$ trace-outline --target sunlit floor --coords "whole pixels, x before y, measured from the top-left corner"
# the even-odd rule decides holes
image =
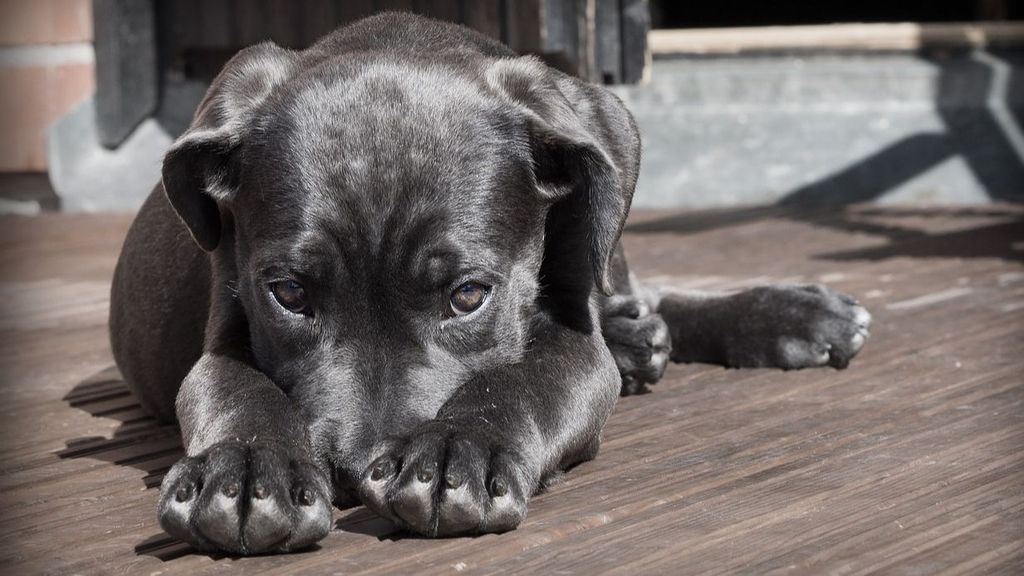
[[[847,371],[733,371],[705,365],[673,366],[650,394],[622,399],[607,428],[601,454],[532,502],[529,518],[512,533],[436,541],[406,537],[361,507],[336,513],[336,529],[314,550],[294,555],[236,559],[198,554],[162,533],[154,514],[161,475],[182,454],[177,432],[145,417],[112,366],[106,327],[109,280],[129,217],[49,215],[0,219],[0,370],[0,539],[0,571],[7,573],[127,573],[252,571],[350,573],[593,573],[604,570],[636,574],[728,572],[893,573],[1021,573],[1024,569],[1024,228],[1024,207],[998,206],[953,209],[839,208],[804,212],[778,209],[634,214],[625,236],[627,253],[638,276],[671,286],[715,289],[767,282],[823,282],[859,297],[875,316],[870,342]]]

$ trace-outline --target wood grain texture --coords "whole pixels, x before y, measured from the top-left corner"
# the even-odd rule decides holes
[[[765,370],[732,371],[704,365],[672,366],[651,394],[622,399],[606,429],[601,454],[533,501],[527,521],[511,534],[441,540],[407,538],[361,507],[336,513],[336,528],[316,549],[301,554],[239,559],[199,555],[160,532],[155,520],[156,485],[182,452],[174,426],[158,426],[142,412],[112,366],[106,330],[109,280],[129,217],[52,215],[0,219],[0,439],[0,573],[52,573],[482,573],[1021,574],[1024,563],[1024,209],[1007,205],[938,210],[859,207],[805,213],[776,209],[634,214],[624,238],[637,275],[669,286],[711,289],[770,282],[824,282],[857,296],[875,315],[872,339],[849,369],[784,372]]]

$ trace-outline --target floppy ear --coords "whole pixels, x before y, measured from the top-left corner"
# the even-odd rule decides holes
[[[237,158],[239,149],[250,127],[254,110],[263,103],[272,90],[293,75],[295,54],[270,43],[264,43],[243,50],[230,60],[211,85],[199,106],[190,127],[172,146],[163,158],[162,183],[168,200],[199,246],[206,251],[213,251],[220,244],[221,233],[220,205],[234,197],[238,184]]]
[[[640,149],[639,135],[632,117],[620,101],[608,91],[550,69],[533,56],[496,61],[488,70],[487,83],[514,104],[527,118],[528,143],[537,193],[552,202],[546,228],[545,281],[550,282],[553,276],[569,281],[572,268],[589,261],[589,272],[599,290],[608,295],[613,291],[609,267],[629,209],[636,182]],[[584,287],[578,287],[577,292],[584,293]]]

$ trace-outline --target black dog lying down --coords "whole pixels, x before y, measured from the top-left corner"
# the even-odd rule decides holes
[[[164,420],[179,420],[188,456],[174,466],[162,485],[158,518],[166,531],[202,549],[246,553],[295,550],[324,538],[331,526],[331,505],[362,503],[404,528],[430,536],[510,530],[524,520],[528,499],[556,473],[597,454],[601,430],[619,394],[638,391],[661,378],[667,360],[716,362],[729,366],[844,367],[865,341],[870,316],[849,297],[815,286],[763,287],[732,294],[641,294],[617,245],[637,178],[641,142],[630,114],[611,93],[548,68],[466,28],[402,14],[382,14],[343,28],[301,53],[262,43],[237,54],[213,83],[191,126],[165,157],[162,184],[151,194],[128,234],[114,279],[110,325],[116,363],[145,406]]]

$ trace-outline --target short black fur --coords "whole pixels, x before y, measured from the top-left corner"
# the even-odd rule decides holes
[[[213,82],[189,129],[166,155],[162,178],[129,231],[113,282],[110,327],[117,364],[145,407],[165,421],[179,421],[188,455],[172,468],[162,485],[158,517],[166,531],[202,549],[246,554],[300,549],[322,539],[330,530],[331,506],[361,502],[405,529],[432,536],[505,531],[521,523],[530,497],[559,472],[597,454],[601,430],[620,393],[642,392],[661,377],[668,359],[790,368],[820,365],[845,366],[866,339],[869,315],[850,298],[819,287],[783,286],[730,294],[663,293],[638,285],[629,273],[618,241],[636,183],[640,154],[639,133],[628,111],[612,93],[549,68],[467,28],[404,14],[386,13],[344,27],[303,52],[262,44],[240,52]],[[466,283],[486,287],[486,300],[469,314],[451,307],[451,294]],[[302,306],[284,307],[271,288],[282,281],[301,288]]]

